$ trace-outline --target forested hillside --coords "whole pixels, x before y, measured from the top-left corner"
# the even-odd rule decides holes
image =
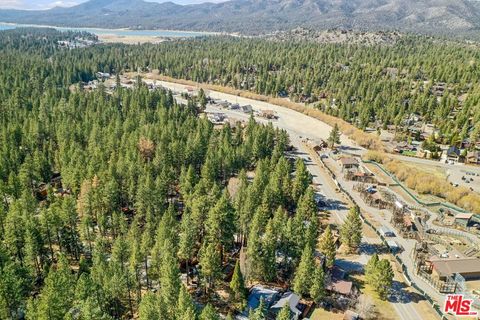
[[[311,178],[302,160],[291,163],[284,155],[289,143],[286,133],[251,121],[247,125],[214,129],[212,123],[198,117],[198,109],[191,100],[188,106],[178,106],[169,91],[151,90],[141,84],[130,90],[119,88],[111,95],[101,88],[90,93],[79,90],[69,90],[70,84],[94,76],[90,70],[127,64],[122,53],[131,48],[105,46],[71,51],[59,48],[57,40],[70,36],[53,31],[25,30],[0,32],[0,319],[55,319],[195,319],[198,314],[202,320],[219,319],[210,302],[223,306],[224,313],[243,309],[245,296],[244,279],[238,268],[240,244],[247,244],[248,263],[244,275],[250,280],[291,281],[303,251],[310,254],[315,249],[319,224],[313,190],[309,187]],[[235,263],[235,273],[231,285],[232,298],[224,301],[215,296],[215,290],[228,284]],[[179,276],[182,272],[186,283],[197,282],[196,305]],[[303,294],[315,298],[324,291],[317,285],[317,291]],[[304,267],[312,268],[313,262],[305,258]],[[234,186],[235,194],[229,194],[227,186]],[[154,48],[145,46],[146,53]],[[276,253],[284,257],[276,260]],[[323,280],[321,268],[318,276]]]
[[[262,34],[302,27],[312,28],[316,30],[339,29],[352,29],[360,31],[373,31],[398,30],[424,34],[447,35],[453,37],[479,38],[480,5],[478,0],[425,0],[421,1],[411,0],[235,0],[181,5],[171,2],[156,3],[152,1],[134,0],[91,0],[71,7],[56,7],[49,10],[0,10],[1,22],[29,23],[58,26],[77,27],[85,27],[192,30],[226,32],[237,32],[243,34]]]

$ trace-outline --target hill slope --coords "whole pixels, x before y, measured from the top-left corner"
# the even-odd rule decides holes
[[[46,24],[68,26],[118,28],[120,27],[158,29],[179,29],[252,33],[261,33],[294,28],[299,26],[318,29],[339,28],[365,30],[389,30],[394,29],[424,33],[453,34],[480,34],[480,0],[301,0],[233,0],[217,4],[208,3],[182,6],[169,2],[160,4],[136,0],[92,0],[71,8],[56,8],[45,11],[0,10],[0,20],[7,22]]]

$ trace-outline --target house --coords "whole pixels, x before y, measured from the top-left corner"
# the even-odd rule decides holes
[[[460,160],[460,153],[461,155],[460,149],[454,146],[450,146],[452,147],[449,147],[446,154],[447,156],[447,160],[449,160],[457,162]]]
[[[464,213],[460,213],[455,216],[455,223],[461,226],[466,227],[467,227],[473,215],[474,214]]]
[[[394,152],[399,153],[403,152],[404,150],[408,150],[408,146],[409,146],[407,142],[403,141],[398,143],[397,143],[393,150]]]
[[[467,153],[466,159],[466,163],[473,164],[480,164],[480,152],[478,151],[471,151]]]
[[[391,230],[388,228],[384,226],[383,226],[379,228],[379,232],[382,236],[387,237],[395,237],[395,233]]]
[[[359,163],[355,158],[351,157],[341,157],[339,160],[340,165],[342,168],[342,170],[357,169],[358,169],[359,165]]]
[[[469,280],[480,279],[480,258],[442,258],[434,256],[430,260],[429,262],[432,269],[432,276],[437,279],[445,281],[448,277],[454,277],[457,273],[464,277],[465,280]]]
[[[351,296],[353,293],[353,283],[350,281],[336,279],[326,285],[326,290],[327,290],[333,293],[339,294],[345,296]]]
[[[327,281],[325,288],[329,291],[333,293],[348,297],[353,295],[355,293],[354,291],[353,282],[345,280],[346,276],[346,272],[337,266],[334,266],[331,273],[331,281]]]
[[[245,113],[253,113],[253,107],[250,105],[243,105],[245,106],[241,106],[241,111]]]
[[[300,303],[300,296],[292,292],[287,292],[282,295],[282,296],[270,309],[273,313],[278,314],[282,308],[286,305],[288,305],[290,309],[291,313],[291,318],[289,319],[295,320],[299,319],[303,312],[299,309],[304,309],[305,306]]]

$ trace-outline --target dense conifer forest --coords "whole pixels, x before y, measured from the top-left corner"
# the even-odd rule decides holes
[[[258,39],[223,37],[211,37],[195,40],[166,42],[159,45],[146,44],[141,46],[105,45],[80,50],[62,51],[51,57],[53,65],[69,61],[64,68],[48,78],[63,83],[90,80],[96,71],[110,72],[159,70],[161,74],[172,77],[222,85],[272,96],[285,97],[298,102],[312,103],[327,113],[341,118],[363,129],[369,126],[402,125],[404,120],[414,113],[424,117],[425,122],[432,123],[440,132],[437,143],[455,144],[468,137],[475,141],[479,138],[480,126],[480,50],[478,45],[442,41],[426,37],[404,35],[391,45],[380,44],[376,45],[320,44],[303,41],[269,41]],[[18,43],[22,47],[29,45]]]
[[[56,48],[60,33],[24,30],[1,33],[0,134],[0,318],[55,319],[113,319],[139,317],[143,319],[194,319],[198,313],[201,319],[217,319],[214,307],[197,308],[180,279],[180,272],[188,273],[187,283],[197,281],[204,306],[214,300],[215,290],[229,281],[227,269],[238,263],[240,245],[248,243],[248,264],[246,274],[249,280],[290,281],[303,252],[314,250],[319,226],[311,178],[302,160],[293,162],[284,157],[289,142],[286,133],[251,121],[245,126],[226,126],[218,131],[205,119],[200,118],[193,102],[186,106],[177,105],[170,92],[149,89],[140,84],[131,90],[119,88],[111,95],[101,88],[91,93],[69,90],[69,84],[92,74],[74,69],[87,62],[86,55],[92,55],[91,64],[102,56],[103,49],[115,56],[116,48],[102,47],[76,52]],[[237,270],[231,289],[240,309],[245,299],[242,273]],[[235,197],[226,190],[228,184],[236,186]],[[283,252],[284,259],[277,263],[275,252]],[[86,59],[77,61],[78,54]]]
[[[59,47],[59,41],[94,37],[88,34],[64,33],[52,30],[19,29],[0,32],[0,319],[129,319],[218,319],[218,308],[224,313],[242,311],[245,305],[245,282],[261,281],[288,284],[303,297],[318,301],[324,296],[324,272],[330,272],[335,254],[331,229],[320,225],[309,172],[303,161],[288,157],[289,143],[287,133],[251,120],[245,125],[226,125],[219,130],[203,117],[194,101],[182,106],[176,103],[171,93],[162,89],[150,90],[139,81],[132,90],[118,87],[109,93],[102,86],[91,92],[84,91],[78,82],[93,80],[96,71],[116,73],[158,68],[165,75],[245,89],[268,95],[287,96],[294,100],[315,103],[323,110],[363,127],[374,121],[384,124],[399,124],[406,115],[415,112],[437,124],[447,139],[456,139],[461,135],[478,137],[480,121],[479,48],[456,44],[441,44],[426,38],[406,37],[395,45],[378,47],[269,42],[255,39],[236,39],[220,37],[141,46],[103,45],[71,50]],[[344,244],[358,246],[362,234],[347,237],[359,227],[348,225],[341,233]],[[446,82],[447,92],[440,98],[431,93],[437,82]],[[316,249],[326,256],[326,270],[316,265],[313,255]],[[220,287],[231,293],[226,301],[216,295]],[[359,222],[357,209],[352,209],[352,221]],[[263,319],[261,315],[251,314],[251,319]]]

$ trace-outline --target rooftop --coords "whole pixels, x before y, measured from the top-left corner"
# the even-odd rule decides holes
[[[291,311],[295,314],[299,315],[302,313],[297,307],[298,303],[299,305],[300,298],[298,295],[292,292],[286,292],[279,301],[272,306],[271,309],[282,309],[285,305],[289,305]]]
[[[451,258],[443,259],[434,257],[430,259],[430,260],[434,268],[439,274],[448,276],[457,273],[461,274],[465,273],[469,273],[480,272],[480,259],[476,258]]]
[[[350,281],[340,280],[336,280],[338,281],[334,281],[326,286],[326,289],[343,295],[349,295],[352,291],[353,283]]]
[[[357,165],[359,164],[357,160],[355,158],[349,157],[343,157],[339,160],[343,166],[348,165]]]
[[[248,298],[247,306],[247,310],[250,309],[255,309],[259,306],[261,298],[262,299],[263,298],[266,306],[268,306],[272,304],[272,303],[276,298],[279,293],[277,290],[272,289],[264,287],[260,285],[255,285],[250,291]]]
[[[460,213],[455,216],[455,219],[466,219],[468,220],[472,218],[473,214],[467,213]]]

